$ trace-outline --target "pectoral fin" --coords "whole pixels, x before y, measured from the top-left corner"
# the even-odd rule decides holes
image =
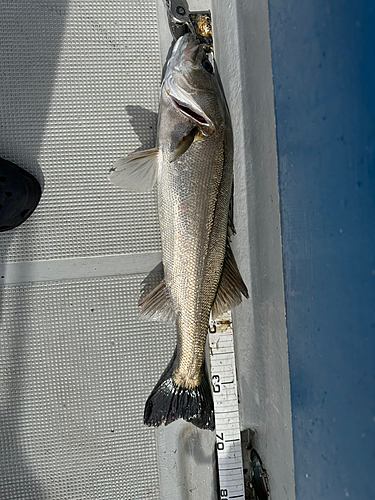
[[[243,294],[247,299],[249,297],[247,288],[240,274],[232,252],[229,243],[227,245],[222,275],[215,300],[212,307],[212,315],[214,319],[216,318],[233,307],[241,303]]]
[[[194,141],[196,135],[198,131],[198,127],[194,127],[189,133],[180,140],[178,144],[171,157],[170,162],[174,162],[177,159],[184,153],[185,153]]]
[[[113,169],[111,169],[109,177],[111,182],[115,185],[120,187],[127,191],[140,192],[144,192],[151,191],[156,181],[158,166],[158,148],[154,148],[150,150],[135,152],[124,158],[117,160],[114,165]]]

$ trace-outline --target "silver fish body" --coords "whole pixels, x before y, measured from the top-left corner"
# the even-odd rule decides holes
[[[202,361],[211,307],[214,301],[221,276],[226,247],[228,211],[231,194],[233,149],[231,123],[225,102],[215,77],[202,68],[199,58],[204,56],[203,49],[189,36],[180,39],[162,87],[158,141],[160,153],[158,177],[158,200],[165,282],[172,301],[177,327],[177,356],[174,364],[173,379],[179,386],[190,387],[199,385],[202,375]],[[200,65],[193,83],[183,81],[188,91],[201,92],[203,97],[198,103],[212,123],[209,134],[191,144],[188,150],[175,161],[170,161],[180,139],[199,126],[181,112],[173,103],[174,88],[173,72],[179,76],[187,72],[186,67]],[[198,53],[193,63],[184,55],[191,52],[198,46]]]
[[[229,247],[228,236],[228,215],[232,192],[233,172],[233,144],[231,122],[225,99],[202,46],[189,33],[178,40],[168,63],[161,91],[157,140],[157,148],[151,152],[148,167],[141,167],[150,172],[152,160],[157,172],[152,174],[157,178],[158,205],[162,245],[163,265],[154,270],[145,281],[140,306],[145,316],[175,317],[177,332],[177,347],[171,362],[146,402],[144,421],[150,425],[167,424],[181,417],[202,428],[214,429],[214,418],[211,388],[205,373],[203,359],[210,312],[217,314],[240,302],[241,294],[248,295]],[[129,178],[134,167],[131,160],[125,159],[117,168],[124,178],[125,187],[132,183]],[[140,161],[136,152],[136,161]]]

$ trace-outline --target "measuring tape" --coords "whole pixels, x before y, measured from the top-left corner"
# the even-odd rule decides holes
[[[218,461],[219,483],[219,500],[240,499],[245,500],[245,494],[239,418],[238,396],[235,363],[233,332],[230,311],[215,321],[210,327],[209,338],[211,373],[215,414],[216,436],[216,445]]]

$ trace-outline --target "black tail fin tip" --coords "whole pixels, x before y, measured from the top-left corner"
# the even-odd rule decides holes
[[[204,374],[200,385],[190,388],[181,387],[174,382],[172,378],[171,368],[167,378],[165,372],[147,400],[144,413],[144,424],[151,426],[158,426],[163,423],[167,425],[180,418],[190,422],[201,429],[214,430],[215,426],[213,400],[210,385],[205,373]]]

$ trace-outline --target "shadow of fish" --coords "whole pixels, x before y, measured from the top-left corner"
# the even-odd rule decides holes
[[[109,177],[114,184],[131,191],[149,191],[157,181],[158,203],[163,260],[149,275],[143,283],[140,301],[141,313],[148,317],[175,321],[177,329],[177,346],[171,361],[146,402],[143,421],[149,425],[168,424],[181,417],[201,428],[214,430],[214,414],[211,387],[204,368],[204,349],[211,310],[214,317],[241,302],[241,295],[248,297],[247,290],[239,272],[229,245],[232,224],[229,215],[233,181],[233,147],[231,123],[225,100],[212,67],[202,47],[190,33],[178,39],[168,64],[161,91],[157,140],[157,147],[148,151],[136,152],[117,162]]]

